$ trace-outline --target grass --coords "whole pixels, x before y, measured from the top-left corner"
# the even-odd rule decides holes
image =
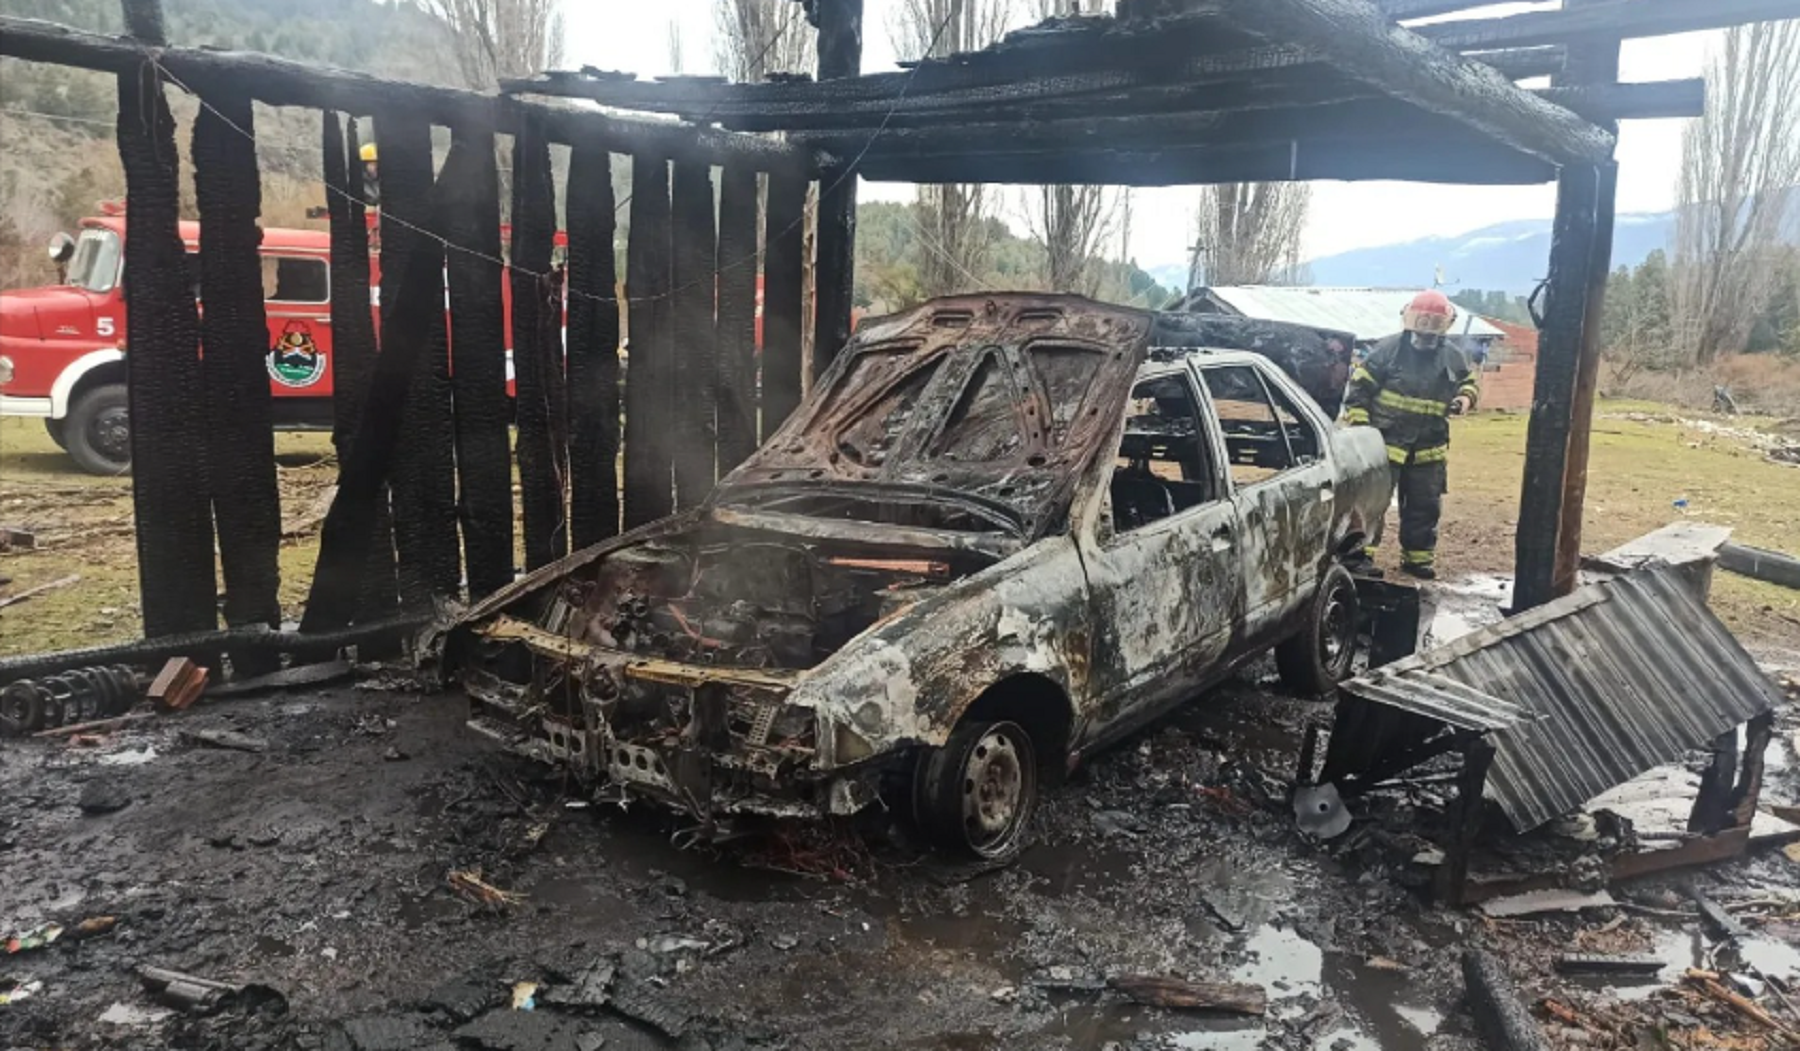
[[[81,474],[49,439],[39,420],[0,418],[0,524],[30,528],[38,537],[38,550],[0,553],[1,597],[76,573],[81,582],[0,610],[0,656],[126,640],[140,635],[129,481]],[[1743,543],[1800,554],[1800,468],[1771,463],[1740,437],[1703,431],[1679,421],[1706,419],[1743,431],[1768,427],[1772,421],[1744,417],[1714,418],[1653,403],[1602,402],[1593,437],[1584,549],[1597,553],[1682,517],[1729,526]],[[1445,574],[1512,573],[1516,507],[1522,479],[1526,416],[1484,414],[1455,421],[1440,557]],[[1800,654],[1800,593],[1720,572],[1712,602],[1726,623],[1749,644]],[[336,477],[329,439],[324,434],[277,434],[276,445],[284,514],[301,517]],[[317,553],[317,530],[283,542],[281,601],[288,616],[297,616]]]

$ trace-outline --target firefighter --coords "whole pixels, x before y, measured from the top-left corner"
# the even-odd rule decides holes
[[[378,151],[375,143],[371,142],[360,146],[360,157],[363,167],[363,199],[366,204],[372,206],[379,204]]]
[[[1365,361],[1353,370],[1344,416],[1347,424],[1377,427],[1384,438],[1399,504],[1402,571],[1422,579],[1436,579],[1435,554],[1443,495],[1447,490],[1448,418],[1474,408],[1479,392],[1476,374],[1467,356],[1445,337],[1456,317],[1455,309],[1443,293],[1430,289],[1416,295],[1402,312],[1403,332],[1377,342]],[[1376,523],[1367,553],[1372,556],[1381,539],[1381,522]]]

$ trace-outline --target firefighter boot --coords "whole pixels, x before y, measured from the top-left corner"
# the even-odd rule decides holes
[[[1438,526],[1447,479],[1446,463],[1442,458],[1421,462],[1415,457],[1414,461],[1400,469],[1398,483],[1400,510],[1401,569],[1410,575],[1425,580],[1436,579],[1435,557],[1438,535]]]

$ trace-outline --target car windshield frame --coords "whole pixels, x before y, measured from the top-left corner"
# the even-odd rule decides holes
[[[71,286],[93,294],[109,293],[118,287],[122,262],[122,240],[115,231],[102,227],[91,226],[82,229],[76,239],[76,248],[68,267],[66,281]]]

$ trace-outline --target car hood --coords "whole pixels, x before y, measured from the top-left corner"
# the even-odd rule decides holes
[[[92,304],[87,293],[65,285],[4,292],[0,297],[0,332],[17,337],[44,339],[55,338],[59,327],[66,324],[80,332],[91,331]]]
[[[719,485],[717,502],[753,502],[771,489],[790,494],[813,487],[845,500],[890,505],[911,502],[958,504],[995,519],[996,527],[1028,541],[1042,536],[1064,522],[1075,481],[1101,448],[1114,441],[1130,387],[1148,346],[1151,314],[1068,295],[999,293],[936,299],[908,312],[866,321],[803,403],[775,435]]]

